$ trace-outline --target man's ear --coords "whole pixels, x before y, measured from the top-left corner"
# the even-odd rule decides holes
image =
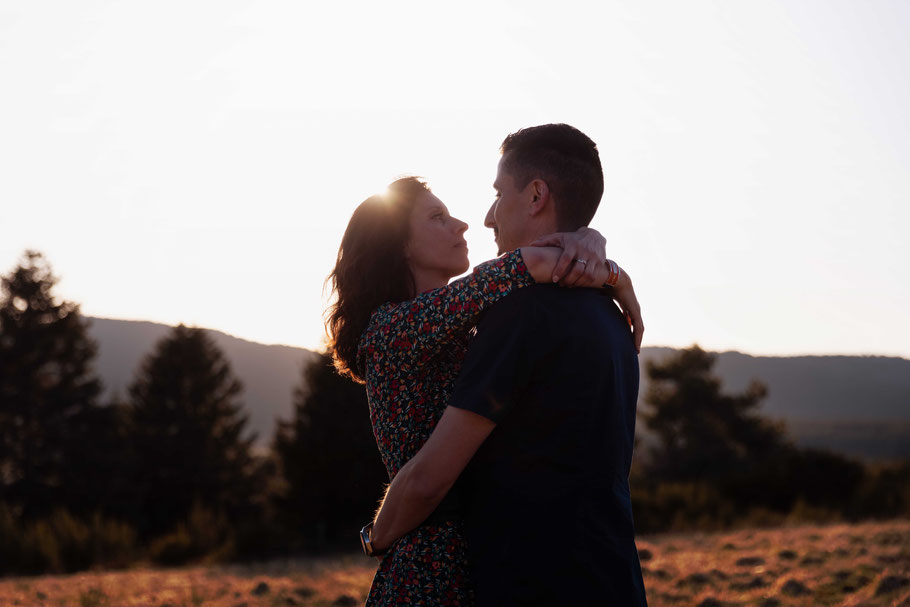
[[[544,180],[538,179],[534,179],[528,185],[531,197],[529,207],[529,216],[534,217],[540,215],[552,202],[548,185]]]

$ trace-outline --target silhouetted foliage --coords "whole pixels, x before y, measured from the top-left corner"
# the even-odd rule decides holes
[[[87,326],[74,302],[57,302],[52,291],[57,281],[43,255],[27,250],[18,266],[2,279],[2,296],[0,300],[0,498],[17,518],[24,521],[49,514],[53,509],[64,506],[74,511],[87,511],[96,506],[101,479],[95,470],[88,469],[85,464],[98,461],[104,412],[96,402],[102,387],[91,368],[97,345],[87,336]]]
[[[249,450],[256,436],[242,437],[247,420],[239,400],[242,386],[232,373],[229,363],[203,330],[180,325],[156,344],[154,351],[144,360],[129,390],[131,408],[128,433],[133,453],[130,463],[134,499],[142,516],[139,522],[142,534],[166,532],[188,519],[194,502],[207,509],[214,518],[224,513],[231,522],[252,514],[251,503],[259,491],[256,464]]]
[[[874,517],[884,518],[898,516],[910,517],[910,461],[905,460],[886,463],[875,464],[866,469],[866,474],[856,500],[851,505],[850,516],[855,519]]]
[[[302,371],[301,385],[294,392],[294,419],[279,422],[274,444],[287,484],[279,503],[289,523],[301,530],[309,548],[320,548],[339,543],[357,546],[356,531],[371,518],[378,504],[384,483],[388,482],[387,474],[379,456],[372,431],[364,387],[335,372],[330,354],[326,353]]]
[[[646,367],[651,381],[646,398],[649,408],[643,414],[644,423],[657,435],[659,442],[648,451],[648,471],[665,481],[682,482],[697,480],[710,480],[716,483],[735,483],[737,478],[757,472],[756,465],[763,465],[767,457],[780,451],[785,442],[782,427],[771,423],[757,414],[756,410],[766,393],[766,387],[754,381],[744,393],[732,395],[722,393],[719,379],[711,373],[716,356],[694,346],[658,363],[650,361]]]
[[[799,520],[857,519],[867,516],[898,516],[907,514],[910,503],[910,491],[902,488],[910,476],[907,466],[883,466],[870,473],[861,463],[838,454],[818,449],[798,449],[785,437],[784,426],[762,418],[756,411],[766,391],[757,381],[741,394],[723,394],[719,380],[711,372],[716,357],[694,346],[660,362],[647,364],[651,385],[645,400],[650,407],[641,414],[658,441],[647,450],[644,462],[636,463],[633,500],[638,528],[649,531],[695,527],[717,529],[746,521],[754,524],[782,522],[787,515]]]
[[[214,560],[357,546],[356,530],[370,518],[388,479],[374,442],[364,387],[336,374],[328,352],[302,370],[291,421],[279,421],[270,455],[262,459],[251,453],[254,436],[244,436],[247,419],[240,401],[241,386],[222,353],[202,330],[179,326],[157,344],[136,374],[127,398],[99,407],[100,384],[91,370],[96,350],[76,304],[56,301],[52,293],[56,280],[41,254],[28,250],[17,268],[3,278],[0,295],[0,573],[70,572],[94,565],[125,566],[141,557],[173,565],[206,556]],[[712,370],[715,358],[696,346],[646,368],[652,379],[643,418],[658,440],[656,445],[636,444],[648,457],[636,457],[632,490],[638,531],[776,524],[787,522],[910,516],[910,465],[905,461],[865,466],[833,452],[797,448],[786,439],[782,426],[757,414],[766,389],[756,382],[741,394],[724,394]]]

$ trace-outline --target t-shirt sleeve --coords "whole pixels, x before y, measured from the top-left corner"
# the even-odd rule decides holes
[[[454,389],[449,405],[476,413],[497,423],[512,408],[532,379],[535,356],[535,328],[538,324],[531,289],[510,295],[489,308],[477,326],[477,332],[470,344]]]
[[[393,351],[406,352],[418,363],[428,360],[448,344],[466,335],[476,324],[481,313],[510,293],[522,287],[534,284],[534,280],[524,263],[519,249],[476,266],[472,273],[445,286],[421,294],[415,298],[398,304],[382,306],[374,315],[367,332]],[[369,338],[361,342],[360,356],[369,355],[370,342]]]

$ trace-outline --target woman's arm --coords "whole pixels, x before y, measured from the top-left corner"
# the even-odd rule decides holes
[[[439,288],[424,292],[412,299],[394,304],[381,306],[376,312],[367,331],[368,335],[367,342],[374,337],[395,351],[407,352],[409,357],[418,363],[429,359],[446,345],[466,335],[475,324],[481,312],[513,291],[535,283],[518,250],[475,266],[472,273]],[[370,347],[368,342],[364,347]]]
[[[535,280],[542,283],[549,266],[553,264],[552,281],[564,286],[589,287],[602,287],[610,289],[612,297],[620,306],[632,330],[636,351],[640,353],[644,329],[640,307],[630,278],[627,273],[618,266],[611,268],[611,261],[606,259],[604,249],[606,241],[597,231],[589,228],[582,228],[575,232],[556,233],[539,238],[521,249],[527,267]],[[559,259],[554,262],[554,251],[560,251]]]

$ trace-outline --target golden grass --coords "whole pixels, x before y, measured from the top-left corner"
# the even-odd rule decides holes
[[[682,534],[646,537],[638,541],[649,601],[651,606],[674,605],[761,605],[766,607],[804,605],[837,606],[873,606],[910,605],[910,521],[891,521],[882,523],[844,524],[741,531],[712,534]]]
[[[638,539],[650,607],[695,605],[705,607],[744,605],[769,607],[810,606],[910,607],[910,519],[886,522],[746,530],[710,534],[703,533],[644,536]],[[363,605],[375,567],[375,561],[358,555],[344,557],[277,561],[248,565],[195,566],[177,569],[162,569],[143,566],[128,570],[0,579],[0,606],[118,607],[123,606],[188,607],[202,605],[226,607]]]

